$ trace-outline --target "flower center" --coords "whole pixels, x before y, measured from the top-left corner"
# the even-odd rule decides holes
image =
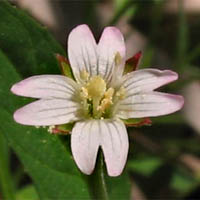
[[[81,77],[84,82],[84,83],[81,89],[80,95],[82,102],[84,113],[87,117],[90,117],[98,119],[103,118],[107,118],[111,117],[112,113],[112,109],[114,101],[114,96],[119,99],[122,97],[121,91],[115,92],[114,88],[110,87],[111,88],[107,88],[107,84],[101,76],[97,75],[89,78],[89,74],[87,72],[83,71],[81,75]]]

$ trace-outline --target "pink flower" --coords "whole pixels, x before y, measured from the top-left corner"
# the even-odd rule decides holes
[[[175,72],[168,70],[161,71],[156,69],[147,69],[139,70],[123,75],[125,63],[125,46],[123,36],[117,28],[113,27],[109,27],[105,28],[98,44],[96,44],[95,40],[87,25],[80,25],[71,31],[68,41],[68,51],[69,59],[76,81],[62,75],[43,75],[31,77],[17,83],[10,89],[15,95],[37,98],[40,99],[21,108],[14,113],[14,118],[16,122],[26,125],[43,126],[50,126],[64,124],[71,122],[76,122],[71,134],[71,143],[72,153],[76,163],[81,171],[86,174],[91,174],[94,168],[99,147],[101,147],[103,152],[109,176],[116,176],[120,175],[126,163],[129,143],[126,128],[122,119],[135,118],[151,117],[169,114],[181,109],[184,101],[182,96],[175,95],[153,91],[159,87],[176,80],[178,76]]]

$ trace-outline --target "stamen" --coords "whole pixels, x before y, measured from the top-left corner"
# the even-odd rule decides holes
[[[80,94],[82,107],[83,108],[83,112],[85,116],[94,118],[99,119],[109,116],[111,116],[111,113],[113,109],[112,105],[117,101],[124,98],[125,93],[124,92],[124,88],[120,88],[116,94],[114,88],[108,88],[107,90],[107,85],[103,78],[99,75],[91,77],[87,77],[89,76],[87,72],[83,70],[82,74],[82,77],[85,81],[85,83],[81,88]],[[117,53],[115,59],[116,64],[119,64],[121,61],[121,57],[119,53]],[[113,98],[115,94],[117,98]]]
[[[98,106],[98,110],[99,110],[103,113],[105,113],[105,111],[108,107],[109,109],[109,106],[113,104],[112,100],[114,92],[114,89],[112,88],[110,88],[105,92],[104,97],[101,102],[100,106]]]
[[[81,95],[82,100],[83,99],[87,99],[88,97],[88,90],[84,87],[81,88],[81,94],[80,92]]]
[[[119,52],[118,51],[115,55],[114,62],[115,60],[115,65],[117,66],[121,64],[122,60],[122,58]]]
[[[121,87],[116,94],[117,97],[121,100],[123,100],[125,97],[125,91],[124,87]]]
[[[80,78],[86,82],[86,80],[87,82],[89,78],[89,74],[86,70],[82,70],[84,71],[81,71],[80,76]]]

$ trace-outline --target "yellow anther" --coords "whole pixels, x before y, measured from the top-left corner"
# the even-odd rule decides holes
[[[82,100],[83,112],[86,116],[90,116],[94,118],[99,119],[104,118],[110,111],[110,107],[113,103],[113,96],[115,92],[116,91],[112,88],[107,89],[107,87],[106,83],[102,77],[98,75],[90,77],[86,71],[84,71],[80,74],[82,75],[82,80],[86,80],[82,87],[80,92],[80,96]],[[117,55],[118,59],[121,58],[119,54],[119,52]]]
[[[119,52],[118,51],[115,55],[114,62],[115,60],[115,65],[117,66],[121,64],[122,60],[122,58]]]
[[[88,97],[88,90],[84,87],[82,87],[81,90],[81,97],[85,99],[89,98]]]
[[[120,100],[123,100],[125,96],[125,90],[122,86],[117,92],[116,95]]]
[[[80,77],[81,79],[85,81],[88,81],[89,77],[89,73],[85,70],[83,70],[82,72],[81,70]]]
[[[98,110],[100,110],[103,114],[107,108],[111,105],[113,104],[112,100],[114,92],[114,89],[112,88],[110,88],[105,92],[104,97],[101,102],[100,106],[98,106]]]
[[[114,89],[113,88],[109,88],[105,93],[105,95],[104,93],[105,98],[111,98],[112,97],[114,93]]]
[[[103,114],[108,107],[109,109],[109,106],[113,104],[112,99],[113,98],[105,99],[107,98],[103,99],[101,102],[101,104],[102,105],[98,106],[98,110],[102,112]]]

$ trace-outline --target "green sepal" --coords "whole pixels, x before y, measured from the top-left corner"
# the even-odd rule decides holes
[[[63,135],[68,134],[69,134],[72,130],[75,124],[74,121],[73,123],[69,123],[61,125],[56,125],[55,128],[52,129],[52,133],[55,134],[65,134]]]
[[[56,57],[59,63],[59,64],[62,74],[74,80],[75,80],[72,70],[71,66],[70,65],[68,60],[63,56],[59,54],[56,54]]]
[[[123,75],[127,74],[133,71],[134,71],[133,68],[133,66],[129,64],[125,64]]]
[[[122,120],[125,124],[126,126],[131,127],[137,127],[146,126],[144,125],[148,126],[152,124],[152,121],[148,118],[141,118],[143,119],[139,118],[140,119],[133,118],[129,118],[131,119],[122,119]]]

